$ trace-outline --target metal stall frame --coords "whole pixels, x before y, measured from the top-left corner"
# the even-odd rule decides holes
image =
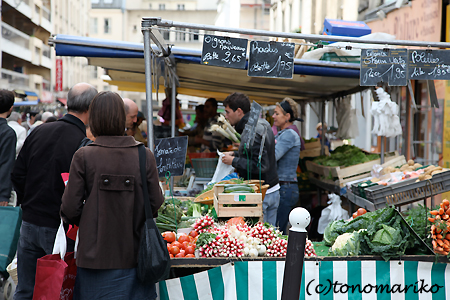
[[[158,27],[163,27],[170,28],[170,27],[210,31],[215,31],[227,33],[233,33],[256,36],[301,39],[318,42],[324,41],[345,42],[363,44],[376,44],[390,46],[412,46],[443,49],[450,48],[450,43],[444,42],[411,41],[405,40],[362,40],[358,38],[338,36],[292,33],[271,31],[251,29],[246,29],[199,24],[166,20],[159,17],[143,17],[141,23],[142,27],[141,30],[144,36],[144,49],[152,49],[150,40],[154,41],[157,46],[160,50],[160,55],[168,56],[170,49],[165,47],[163,41],[161,41],[151,32]],[[149,55],[145,55],[146,75],[146,83],[151,82],[151,64]],[[146,98],[148,110],[151,106],[151,84],[146,84]],[[153,139],[153,130],[149,130],[149,141]],[[175,109],[175,101],[173,92],[172,97],[172,109]],[[172,122],[172,136],[174,135],[175,127],[175,122]],[[322,101],[327,101],[332,99],[325,99]],[[150,51],[144,50],[145,54]],[[173,65],[171,69],[173,72]]]

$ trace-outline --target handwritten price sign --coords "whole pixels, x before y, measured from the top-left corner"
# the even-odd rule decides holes
[[[408,79],[417,80],[450,80],[450,51],[446,50],[408,50]]]
[[[202,64],[232,68],[245,69],[247,48],[248,40],[244,39],[210,35],[205,35],[203,40],[202,57]]]
[[[257,77],[284,78],[289,79],[293,78],[294,64],[294,53],[295,45],[294,43],[274,42],[252,41],[250,44],[250,51],[248,71],[248,76]]]
[[[360,86],[375,86],[381,82],[386,82],[391,86],[407,86],[407,72],[408,68],[407,63],[407,55],[408,57],[407,49],[361,49],[361,56]]]

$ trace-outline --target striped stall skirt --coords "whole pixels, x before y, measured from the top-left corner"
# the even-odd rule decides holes
[[[357,300],[435,300],[450,299],[450,268],[448,264],[417,261],[383,261],[367,260],[365,261],[305,261],[302,277],[300,300]],[[285,261],[240,261],[231,263],[189,276],[167,280],[157,284],[159,300],[272,300],[281,299],[281,293]]]

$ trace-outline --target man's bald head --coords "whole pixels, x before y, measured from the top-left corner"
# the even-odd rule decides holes
[[[134,123],[136,123],[137,122],[138,108],[137,104],[132,100],[127,98],[123,98],[126,116],[126,128],[132,128]]]
[[[88,111],[90,104],[92,100],[98,92],[93,86],[87,83],[78,83],[69,90],[67,102],[68,112],[83,113]]]

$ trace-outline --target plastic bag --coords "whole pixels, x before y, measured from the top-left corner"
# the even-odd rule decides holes
[[[318,222],[318,228],[317,230],[319,234],[323,234],[328,224],[334,221],[343,219],[345,220],[349,218],[348,212],[341,207],[341,200],[339,195],[333,194],[328,195],[330,200],[326,203],[330,204],[329,206],[322,210],[321,216]]]
[[[214,183],[223,180],[221,179],[228,175],[234,171],[234,167],[233,166],[224,164],[221,159],[225,154],[222,153],[217,150],[217,152],[219,156],[218,164],[217,164],[215,172],[210,183]]]

